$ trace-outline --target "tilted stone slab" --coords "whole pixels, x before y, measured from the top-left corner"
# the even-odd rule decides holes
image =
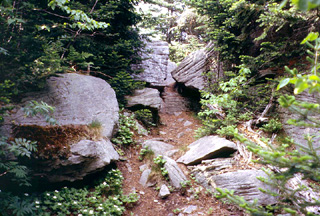
[[[180,63],[178,67],[171,72],[173,77],[177,82],[182,83],[187,87],[193,89],[202,90],[205,86],[206,81],[203,75],[207,71],[211,70],[210,67],[213,63],[211,59],[217,54],[214,50],[214,43],[209,43],[205,48],[196,51],[192,53],[188,56]]]
[[[176,188],[181,188],[181,183],[187,180],[187,179],[183,172],[179,167],[177,163],[172,159],[166,156],[162,157],[166,160],[166,162],[164,166],[168,172],[169,177],[171,185]]]
[[[176,161],[187,165],[194,165],[199,163],[203,160],[215,158],[220,157],[224,157],[229,154],[229,155],[234,152],[238,150],[236,144],[226,139],[216,136],[208,136],[201,138],[198,140],[189,145],[189,150],[181,157]]]
[[[211,186],[214,188],[218,187],[223,189],[234,190],[234,194],[239,196],[243,196],[246,201],[252,202],[257,199],[259,205],[264,205],[275,204],[277,201],[276,197],[263,193],[258,189],[260,188],[272,190],[275,190],[268,186],[256,178],[260,176],[266,178],[268,177],[263,171],[259,170],[238,170],[240,171],[226,173],[210,177]]]

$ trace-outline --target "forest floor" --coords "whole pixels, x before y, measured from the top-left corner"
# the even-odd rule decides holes
[[[215,215],[224,216],[239,215],[245,215],[240,209],[232,205],[219,201],[188,176],[188,170],[184,165],[179,164],[180,167],[191,182],[191,185],[187,191],[174,189],[167,198],[163,199],[158,196],[159,192],[155,186],[151,187],[145,187],[140,184],[139,181],[141,175],[140,166],[147,162],[139,160],[139,154],[141,147],[139,144],[146,140],[155,138],[159,138],[164,142],[174,145],[179,152],[172,157],[176,160],[187,150],[188,145],[195,141],[195,130],[201,126],[200,120],[195,117],[194,113],[190,112],[178,112],[173,115],[167,114],[160,114],[161,123],[159,127],[153,128],[150,132],[148,136],[140,137],[136,137],[137,145],[131,147],[125,150],[125,154],[126,160],[117,163],[117,165],[122,172],[124,177],[124,193],[128,194],[136,191],[140,197],[139,201],[132,206],[128,208],[124,215],[146,216],[195,215]],[[190,214],[184,214],[183,210],[192,205],[198,208]],[[163,183],[166,180],[162,179]]]

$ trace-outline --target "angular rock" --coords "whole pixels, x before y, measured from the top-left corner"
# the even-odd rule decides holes
[[[163,102],[161,108],[160,112],[164,113],[173,114],[178,113],[182,111],[190,111],[190,102],[188,98],[182,96],[178,93],[176,87],[175,89],[174,85],[170,85],[165,87],[163,92],[162,93]]]
[[[172,159],[166,156],[162,157],[166,160],[166,162],[164,166],[168,172],[169,177],[171,185],[176,188],[181,188],[181,183],[187,180],[186,176],[184,174],[180,168],[179,167],[177,163]]]
[[[148,134],[148,130],[143,127],[145,126],[143,126],[137,121],[136,120],[136,125],[137,131],[139,135],[147,136]]]
[[[176,161],[188,165],[194,165],[200,163],[202,160],[215,158],[217,157],[229,155],[234,152],[238,150],[236,144],[230,141],[223,138],[221,138],[217,136],[208,136],[201,138],[198,140],[189,145],[189,150],[181,157]]]
[[[13,125],[12,120],[14,120],[14,125],[32,125],[45,126],[49,125],[42,116],[38,115],[34,117],[26,118],[24,112],[19,107],[24,106],[30,101],[35,100],[39,102],[43,101],[56,108],[53,116],[59,123],[61,126],[66,125],[87,125],[94,121],[99,121],[102,125],[102,135],[111,139],[112,136],[116,131],[119,116],[118,114],[119,108],[115,93],[108,83],[99,78],[85,75],[81,75],[73,73],[66,73],[68,74],[63,74],[58,77],[51,77],[47,82],[47,88],[40,92],[27,94],[21,104],[17,105],[18,108],[13,111],[10,116],[7,117],[0,132],[9,137],[12,133],[11,129]]]
[[[212,60],[216,53],[213,48],[215,44],[210,43],[203,49],[199,50],[192,53],[188,56],[181,62],[177,68],[172,71],[172,76],[177,82],[182,83],[188,88],[199,90],[202,90],[205,86],[205,79],[203,73],[207,72],[212,69]],[[218,77],[218,73],[223,70],[218,69],[219,65],[216,65],[216,72]]]
[[[139,90],[135,90],[133,95],[131,96],[126,96],[127,103],[127,107],[142,106],[148,108],[153,108],[159,110],[162,102],[162,100],[160,96],[160,92],[156,89],[148,88],[144,88],[146,89]]]
[[[168,68],[169,58],[169,47],[167,42],[154,40],[146,43],[145,51],[150,51],[149,53],[145,52],[140,56],[144,59],[139,65],[134,65],[132,69],[143,69],[143,72],[133,75],[134,79],[144,81],[151,84],[151,86],[165,86],[167,81],[172,80],[171,74],[169,73],[173,66],[171,62]]]
[[[147,169],[143,171],[139,181],[140,184],[144,186],[147,186],[148,179],[151,172],[151,169]]]
[[[234,194],[239,196],[243,196],[246,201],[252,202],[256,199],[258,199],[258,204],[261,205],[275,204],[278,200],[276,198],[267,194],[261,192],[258,188],[268,189],[272,190],[272,188],[258,180],[257,177],[261,176],[262,177],[267,178],[267,175],[263,171],[259,170],[238,170],[240,171],[226,173],[214,176],[209,179],[212,181],[211,185],[213,186],[212,190],[216,187],[221,188],[225,188],[229,190],[234,190]]]
[[[187,127],[193,124],[191,123],[193,122],[187,121],[184,123],[184,127]]]
[[[159,192],[159,196],[163,199],[169,196],[170,194],[170,192],[168,188],[164,183],[161,187]]]
[[[169,151],[173,150],[174,146],[166,143],[164,142],[152,140],[146,140],[143,144],[142,142],[142,147],[146,147],[147,146],[154,152],[155,156],[161,155],[165,156],[169,156],[168,153]]]
[[[110,163],[119,159],[119,155],[118,154],[113,147],[111,142],[103,139],[98,141],[87,140],[83,140],[70,146],[70,156],[66,159],[58,159],[49,161],[39,162],[35,170],[35,175],[45,177],[48,181],[53,182],[72,181],[80,180],[84,177],[90,174],[101,170]]]

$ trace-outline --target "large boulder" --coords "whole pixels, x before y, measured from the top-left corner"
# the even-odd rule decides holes
[[[198,140],[189,145],[189,150],[181,157],[176,161],[182,163],[186,165],[194,165],[199,163],[203,160],[219,157],[224,157],[238,150],[236,144],[226,139],[216,136],[207,136],[202,138]]]
[[[132,96],[126,96],[127,103],[127,107],[149,108],[153,108],[154,109],[159,110],[161,106],[162,100],[160,96],[160,92],[156,89],[149,88],[145,88],[140,90],[135,90]]]
[[[118,114],[119,108],[115,93],[108,83],[101,79],[90,76],[69,73],[63,74],[58,77],[51,77],[47,82],[47,88],[40,92],[29,94],[24,99],[5,119],[4,126],[0,128],[3,134],[9,136],[14,136],[25,137],[29,139],[38,141],[38,155],[34,159],[34,171],[35,175],[43,177],[51,182],[72,181],[79,180],[90,174],[101,170],[113,161],[118,160],[119,156],[109,140],[116,131],[119,117]],[[39,101],[43,101],[56,108],[53,116],[60,124],[50,127],[43,116],[39,115],[32,117],[25,117],[24,112],[20,108],[32,100]],[[95,123],[94,122],[98,123],[95,129],[89,127]]]
[[[203,75],[205,73],[212,69],[214,63],[216,67],[216,71],[217,75],[221,71],[218,64],[212,60],[216,53],[214,50],[214,44],[210,42],[206,47],[200,50],[196,51],[192,53],[188,56],[180,63],[178,67],[171,72],[173,77],[178,83],[182,83],[188,88],[198,90],[202,90],[205,86],[206,81]]]
[[[313,144],[314,148],[318,148],[318,154],[320,154],[320,138],[316,138],[319,134],[320,128],[315,127],[315,128],[299,126],[295,126],[287,123],[288,119],[298,119],[302,117],[299,114],[291,112],[290,110],[282,107],[279,107],[278,112],[280,117],[281,117],[283,124],[283,128],[286,133],[287,134],[294,139],[295,142],[306,147],[308,147],[308,143],[306,139],[304,138],[306,134],[317,135],[315,136]],[[306,91],[305,91],[300,94],[296,95],[295,94],[296,100],[305,102],[314,103],[318,103],[319,99],[319,95],[317,94],[310,94]],[[311,113],[313,112],[309,111],[308,114],[310,117],[314,118],[318,121],[320,121],[320,117],[318,113],[317,112]],[[312,122],[305,121],[308,123],[313,124]]]
[[[61,126],[66,125],[87,125],[95,121],[101,122],[102,130],[101,135],[110,139],[115,132],[117,127],[119,116],[118,114],[119,108],[115,93],[109,84],[100,78],[72,73],[66,73],[68,74],[63,74],[58,77],[51,77],[47,82],[47,88],[43,91],[26,95],[25,99],[17,107],[6,119],[4,125],[1,129],[4,135],[10,136],[12,126],[17,125],[32,125],[45,126],[50,124],[42,116],[38,115],[34,117],[26,118],[24,112],[19,107],[26,105],[30,101],[34,100],[39,101],[43,101],[56,108],[53,116]]]
[[[102,139],[98,141],[87,140],[83,140],[70,146],[70,156],[65,159],[49,160],[38,162],[35,171],[35,175],[38,176],[45,177],[48,181],[53,182],[72,181],[80,180],[84,177],[90,174],[101,170],[112,162],[118,160],[119,156],[113,147],[111,141]]]
[[[133,75],[135,79],[147,82],[152,86],[165,86],[170,79],[171,79],[171,75],[168,70],[172,69],[173,65],[172,66],[171,62],[168,69],[169,52],[169,48],[168,43],[163,41],[154,40],[147,43],[145,49],[141,55],[143,61],[138,65],[134,65],[132,69],[143,69],[143,72]]]

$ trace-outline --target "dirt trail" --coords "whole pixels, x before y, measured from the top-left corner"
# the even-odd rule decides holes
[[[203,190],[197,194],[191,190],[197,191],[199,187],[197,183],[190,179],[187,168],[183,165],[179,165],[181,169],[185,172],[186,176],[191,180],[192,184],[189,188],[189,192],[184,193],[180,190],[174,190],[167,199],[162,199],[158,196],[158,192],[155,187],[144,187],[138,183],[141,175],[139,167],[146,163],[138,159],[140,150],[141,148],[139,144],[125,151],[126,156],[128,160],[119,162],[117,164],[124,176],[124,193],[132,193],[134,190],[141,196],[138,202],[126,211],[124,215],[145,216],[166,216],[175,215],[174,212],[179,216],[179,208],[181,212],[180,216],[194,215],[227,215],[242,215],[244,214],[235,207],[227,204],[224,204],[214,198]],[[189,144],[195,141],[194,132],[197,128],[201,126],[201,122],[190,112],[178,112],[173,115],[167,114],[160,114],[161,122],[160,126],[152,130],[149,136],[142,137],[140,141],[156,138],[161,138],[165,142],[173,145],[180,151],[172,157],[176,159],[186,151]],[[183,209],[191,205],[197,206],[197,209],[190,214],[183,213]]]

